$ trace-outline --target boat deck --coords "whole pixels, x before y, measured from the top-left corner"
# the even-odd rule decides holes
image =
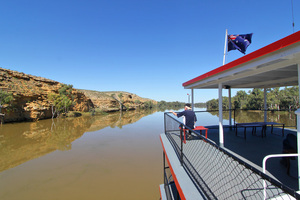
[[[282,128],[274,128],[272,135],[269,126],[266,132],[266,136],[262,138],[260,129],[256,129],[256,134],[252,135],[252,130],[247,128],[247,139],[244,138],[244,129],[239,127],[238,131],[238,135],[236,136],[234,128],[224,128],[224,147],[230,151],[246,159],[257,166],[258,168],[262,168],[262,162],[265,156],[272,154],[282,154],[283,141],[287,134],[290,133],[296,134],[296,130],[290,129],[284,129],[284,138],[282,135]],[[281,158],[270,158],[267,162],[266,167],[267,171],[274,177],[285,185],[295,190],[299,190],[298,184],[297,157],[295,160],[291,160],[290,173],[288,176],[286,166],[280,163]],[[210,126],[208,133],[208,138],[219,144],[219,129],[215,126]]]
[[[199,136],[199,130],[193,130],[193,135],[192,139],[184,140],[183,132],[179,127],[183,125],[175,119],[166,115],[165,118],[165,133],[161,134],[161,139],[164,150],[170,169],[176,165],[172,164],[168,158],[171,157],[180,162],[180,166],[184,168],[187,174],[194,183],[198,190],[204,198],[213,199],[259,199],[263,198],[268,199],[274,199],[285,196],[289,199],[300,199],[300,195],[295,192],[299,190],[298,181],[298,158],[291,159],[290,174],[287,173],[287,167],[280,162],[283,158],[269,158],[266,163],[266,174],[264,174],[262,169],[264,157],[283,153],[283,142],[288,134],[297,134],[296,130],[284,128],[284,133],[282,127],[258,126],[254,128],[249,127],[246,129],[242,127],[237,128],[237,132],[235,127],[223,126],[224,132],[224,142],[221,146],[219,143],[219,126],[205,126],[208,130],[206,140],[205,135]],[[177,175],[183,174],[170,170],[181,198],[190,193],[182,185],[183,181],[178,181]],[[167,151],[165,147],[170,144],[175,152]],[[165,180],[170,178],[171,176],[165,174]],[[165,186],[169,185],[169,181],[165,181]]]

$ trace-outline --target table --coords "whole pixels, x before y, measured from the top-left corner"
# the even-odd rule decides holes
[[[237,137],[237,131],[238,127],[244,127],[244,137],[246,140],[246,129],[250,127],[251,129],[252,127],[252,135],[253,135],[255,131],[256,133],[256,127],[261,127],[262,129],[262,137],[266,134],[265,130],[265,126],[259,123],[255,123],[256,122],[252,123],[236,123],[235,126],[235,132]]]
[[[267,126],[271,126],[271,134],[273,134],[273,126],[282,126],[282,136],[284,136],[284,125],[283,123],[269,122],[252,122],[250,123],[237,123],[235,124],[236,132],[236,137],[237,135],[237,128],[240,127],[244,127],[244,137],[246,140],[246,128],[250,127],[251,129],[252,127],[252,136],[255,132],[256,134],[256,127],[261,127],[262,129],[262,137],[266,136],[266,130]]]
[[[283,123],[269,122],[261,122],[264,123],[265,126],[271,125],[271,134],[273,134],[273,126],[279,126],[280,127],[281,125],[282,129],[282,137],[284,137],[284,129],[285,125]]]

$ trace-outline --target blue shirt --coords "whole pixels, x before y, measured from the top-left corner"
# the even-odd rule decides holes
[[[195,122],[197,121],[197,118],[194,112],[195,111],[189,110],[185,110],[177,114],[178,119],[179,117],[184,116],[185,120],[184,118],[184,124],[189,127],[189,128],[194,129]]]

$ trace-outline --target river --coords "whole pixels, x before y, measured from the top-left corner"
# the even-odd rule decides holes
[[[113,200],[117,199],[128,200],[142,199],[147,200],[159,199],[159,184],[163,183],[162,147],[158,135],[164,132],[164,117],[163,112],[149,111],[129,111],[124,113],[119,112],[101,116],[89,116],[74,118],[41,120],[37,122],[9,123],[0,126],[0,200],[55,200],[80,200],[84,199],[91,200],[98,199]],[[197,113],[198,123],[218,123],[217,113],[208,113]],[[275,121],[279,118],[280,120],[295,121],[292,113],[287,116],[275,114]],[[255,112],[251,118],[257,119],[262,114]],[[237,120],[245,119],[240,114],[236,114]],[[224,113],[224,123],[229,123]]]
[[[36,122],[5,124],[0,127],[0,200],[7,200],[41,200],[51,200],[56,199],[63,200],[70,199],[74,200],[91,199],[159,199],[159,184],[163,182],[162,150],[159,138],[159,134],[163,132],[163,113],[158,113],[130,111],[131,112],[115,113],[104,116],[91,116],[68,119],[43,120]]]

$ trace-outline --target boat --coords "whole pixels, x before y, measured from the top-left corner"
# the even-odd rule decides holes
[[[281,148],[275,143],[271,144],[279,153],[267,155],[257,163],[250,158],[255,156],[264,151],[268,145],[262,141],[270,141],[277,137],[280,145],[285,135],[289,133],[297,135],[297,143],[300,144],[300,110],[295,111],[297,118],[297,130],[286,130],[283,126],[274,128],[275,132],[282,133],[284,129],[284,134],[273,134],[273,127],[272,122],[268,122],[266,116],[266,97],[268,88],[291,86],[300,86],[300,31],[288,36],[213,70],[187,81],[182,84],[185,89],[191,89],[192,107],[194,103],[194,90],[209,89],[217,89],[219,96],[219,104],[222,105],[222,97],[223,89],[227,89],[231,103],[231,88],[247,89],[252,88],[264,88],[265,100],[264,121],[237,127],[237,123],[231,124],[231,105],[229,105],[230,124],[223,126],[223,107],[219,107],[219,123],[212,127],[200,124],[209,129],[208,139],[198,131],[190,129],[194,138],[186,141],[184,128],[178,128],[184,125],[172,115],[165,113],[164,122],[165,132],[160,135],[160,139],[163,149],[163,155],[164,183],[160,185],[161,199],[231,199],[300,199],[299,184],[296,189],[289,186],[277,175],[268,168],[268,163],[276,157],[295,157],[299,175],[300,173],[299,145],[296,152],[292,154],[281,154]],[[251,143],[251,138],[246,136],[256,133],[256,128],[261,129],[261,137],[252,137],[259,140]],[[244,138],[236,135],[238,129],[244,128]],[[243,146],[246,153],[242,155],[238,153]],[[232,140],[224,139],[231,136]],[[284,170],[281,174],[286,173]]]

